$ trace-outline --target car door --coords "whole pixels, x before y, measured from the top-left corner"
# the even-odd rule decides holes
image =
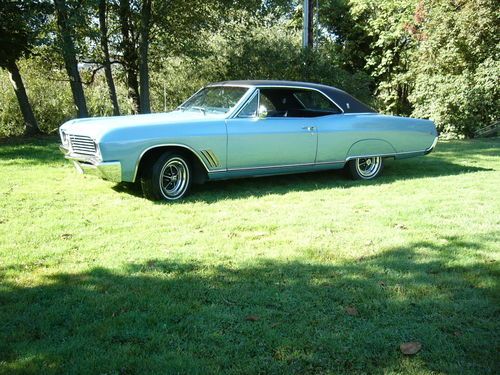
[[[227,170],[250,169],[259,169],[269,167],[299,166],[305,164],[314,164],[316,156],[317,142],[317,132],[314,124],[315,118],[265,117],[259,116],[260,93],[258,89],[236,117],[226,120],[228,138],[227,155]]]

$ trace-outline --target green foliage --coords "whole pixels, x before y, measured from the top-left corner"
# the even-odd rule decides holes
[[[53,133],[64,122],[74,117],[75,109],[67,77],[63,71],[47,69],[42,62],[35,58],[23,60],[18,64],[26,82],[30,82],[27,89],[35,115],[39,123],[40,130],[46,133]],[[8,137],[22,134],[23,130],[22,118],[18,104],[8,78],[7,72],[0,71],[0,104],[0,137]],[[112,105],[108,99],[107,88],[103,75],[97,75],[94,82],[86,87],[85,93],[87,98],[87,103],[90,114],[94,116],[112,116]],[[121,84],[118,88],[118,98],[125,111],[130,108],[126,94],[126,88]],[[83,80],[89,80],[91,73],[88,69],[82,71]]]
[[[171,109],[178,105],[195,91],[207,83],[226,80],[249,79],[279,79],[318,82],[333,85],[345,90],[367,102],[371,99],[369,89],[370,77],[362,72],[351,74],[341,67],[341,61],[337,58],[335,45],[326,43],[311,51],[301,50],[300,32],[284,24],[272,25],[256,25],[243,21],[235,24],[228,24],[221,33],[204,33],[204,43],[200,52],[195,56],[179,56],[157,60],[154,64],[152,79],[152,103],[155,110]],[[166,106],[165,102],[164,89],[166,93]]]
[[[475,129],[486,125],[500,118],[500,17],[498,2],[493,0],[468,0],[455,3],[436,1],[426,1],[423,9],[422,22],[417,25],[420,29],[415,35],[420,41],[412,56],[413,60],[410,72],[414,76],[415,88],[410,99],[414,107],[413,115],[433,118],[443,132],[472,136]]]
[[[366,57],[364,69],[373,77],[376,84],[375,92],[379,108],[386,113],[409,115],[412,109],[408,99],[412,84],[407,74],[413,48],[415,43],[406,29],[407,25],[411,22],[416,6],[417,0],[388,0],[384,1],[374,0],[350,0],[350,14],[356,25],[363,30],[362,38],[369,41],[368,53]]]
[[[284,0],[236,2],[228,0],[193,1],[187,2],[178,0],[171,2],[154,2],[149,56],[151,103],[153,111],[171,110],[206,83],[232,79],[283,79],[319,82],[339,87],[386,113],[434,119],[441,132],[470,137],[475,130],[499,118],[500,104],[500,31],[499,8],[496,0],[465,0],[449,1],[427,0],[327,0],[320,2],[319,16],[320,30],[316,30],[317,39],[313,50],[303,51],[301,47],[301,2]],[[49,133],[75,114],[61,55],[53,17],[46,19],[27,8],[27,12],[10,15],[7,6],[0,10],[6,15],[0,24],[1,49],[14,44],[5,38],[6,26],[18,23],[22,32],[17,35],[30,41],[29,48],[36,54],[22,61],[20,68],[42,130]],[[92,72],[102,61],[96,17],[97,0],[67,1],[79,61],[92,61],[80,66],[90,115],[110,115],[112,111],[102,71],[98,72],[92,81]],[[127,97],[127,82],[123,65],[123,49],[117,12],[118,1],[110,1],[108,19],[111,60],[122,62],[112,66],[122,114],[131,113],[132,103]],[[0,137],[22,133],[23,122],[5,73],[0,75]],[[140,2],[133,0],[131,22],[138,28]],[[15,7],[48,2],[8,2]]]
[[[34,46],[38,43],[38,39],[41,29],[46,21],[48,11],[50,7],[46,2],[38,0],[20,0],[16,1],[6,0],[0,0],[0,67],[4,68],[23,57],[30,54]]]
[[[408,115],[433,119],[441,131],[449,134],[471,136],[475,130],[499,118],[500,110],[500,39],[500,11],[497,0],[472,0],[450,1],[428,0],[327,0],[322,5],[323,12],[329,12],[322,19],[328,30],[334,33],[336,42],[342,47],[342,58],[348,69],[359,69],[370,75],[373,79],[377,107],[385,113]]]

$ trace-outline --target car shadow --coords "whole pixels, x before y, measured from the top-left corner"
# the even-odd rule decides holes
[[[352,188],[369,185],[381,185],[388,184],[398,181],[448,176],[488,171],[493,171],[493,169],[452,163],[441,158],[426,156],[428,157],[403,160],[387,160],[381,176],[376,179],[368,181],[355,181],[349,178],[345,170],[336,170],[306,173],[269,176],[265,177],[243,178],[218,181],[209,181],[201,185],[193,185],[190,195],[184,201],[191,202],[201,201],[208,203],[231,199],[239,199],[251,197],[259,197],[274,194],[282,195],[292,192],[308,192],[320,189],[339,188]],[[138,183],[119,183],[112,188],[117,192],[130,194],[136,197],[142,197],[142,192]],[[156,202],[161,205],[166,202]]]

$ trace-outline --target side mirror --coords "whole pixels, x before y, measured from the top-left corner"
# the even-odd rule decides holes
[[[261,119],[266,118],[268,114],[267,108],[263,105],[262,104],[259,108],[257,112],[258,117]]]

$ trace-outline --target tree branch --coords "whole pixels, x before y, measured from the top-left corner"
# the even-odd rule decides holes
[[[102,65],[92,70],[91,77],[89,81],[83,81],[82,79],[82,83],[83,83],[88,86],[94,83],[95,77],[98,71],[102,69],[104,69],[104,65]]]

